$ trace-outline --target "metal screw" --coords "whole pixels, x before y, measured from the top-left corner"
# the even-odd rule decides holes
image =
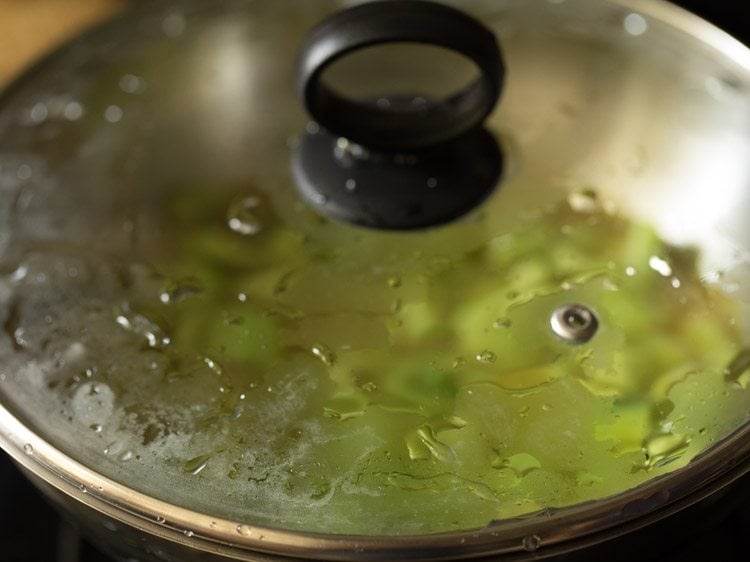
[[[599,324],[597,317],[592,310],[585,306],[580,304],[566,304],[556,309],[552,314],[550,324],[553,331],[559,338],[566,342],[574,344],[582,344],[591,340],[598,330]]]

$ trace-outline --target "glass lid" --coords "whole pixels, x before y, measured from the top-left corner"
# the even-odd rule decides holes
[[[238,536],[257,527],[338,535],[396,536],[468,531],[528,514],[608,498],[670,473],[689,474],[692,459],[746,424],[750,409],[748,332],[750,160],[750,55],[738,43],[682,12],[660,3],[484,1],[457,4],[498,36],[505,68],[502,98],[484,125],[502,155],[490,189],[456,219],[424,228],[386,230],[341,221],[299,185],[299,150],[318,131],[294,92],[298,55],[307,34],[318,22],[355,2],[225,1],[150,3],[68,45],[3,93],[0,113],[0,404],[41,438],[82,465],[131,489],[176,506],[239,523]],[[477,75],[477,67],[443,48],[395,44],[358,52],[331,67],[327,81],[382,108],[404,100],[383,95],[384,79],[413,94],[410,103],[454,91]],[[448,186],[427,175],[424,191],[471,190],[465,176]],[[348,178],[333,188],[356,197],[360,181]],[[335,147],[354,158],[358,149],[341,137]],[[407,163],[416,151],[403,145],[396,154]]]

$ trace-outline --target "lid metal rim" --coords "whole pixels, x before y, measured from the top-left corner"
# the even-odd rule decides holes
[[[215,518],[161,501],[117,483],[82,465],[48,443],[0,404],[0,444],[20,465],[65,494],[114,519],[148,533],[195,549],[241,560],[316,559],[341,560],[397,560],[411,554],[415,560],[446,560],[523,553],[523,538],[536,534],[542,547],[534,554],[537,558],[563,553],[610,539],[651,523],[697,502],[750,472],[750,420],[682,468],[651,480],[619,495],[555,510],[548,510],[494,523],[484,528],[457,533],[414,536],[352,536],[303,533],[252,526],[254,536],[248,537],[237,533],[238,522]],[[695,15],[664,0],[608,0],[613,4],[669,24],[708,46],[743,68],[750,83],[750,50],[730,35]],[[58,49],[0,93],[0,103],[61,53]],[[107,28],[110,23],[85,34],[90,36]]]
[[[511,519],[494,522],[484,528],[452,533],[412,536],[361,536],[331,535],[279,530],[252,525],[252,537],[237,532],[237,526],[247,523],[213,517],[161,501],[122,485],[93,471],[69,457],[42,439],[5,408],[0,405],[0,445],[24,468],[67,495],[116,520],[145,532],[199,550],[230,556],[243,560],[258,560],[258,553],[269,554],[268,561],[280,559],[365,560],[399,560],[408,557],[415,560],[451,560],[519,553],[524,551],[524,539],[534,534],[541,546],[535,557],[555,555],[603,542],[642,527],[696,503],[750,472],[750,421],[681,469],[655,478],[637,487],[617,495],[564,508],[542,511]]]

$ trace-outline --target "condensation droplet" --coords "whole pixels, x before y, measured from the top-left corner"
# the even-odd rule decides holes
[[[203,286],[196,279],[185,279],[187,280],[173,281],[167,284],[162,291],[159,296],[160,301],[164,304],[174,304],[182,302],[188,299],[201,294],[204,290]]]
[[[166,519],[165,518],[161,516],[157,516],[156,518],[156,522],[160,524],[162,524],[166,523]]]
[[[541,544],[541,538],[537,535],[531,535],[523,538],[522,545],[525,551],[530,552],[536,552],[540,548]]]
[[[589,188],[575,190],[568,195],[568,204],[573,211],[580,213],[594,213],[601,210],[601,204],[597,192]]]
[[[493,322],[493,328],[497,330],[504,330],[510,328],[512,325],[512,321],[508,318],[499,318]]]
[[[207,465],[211,455],[202,455],[191,459],[184,463],[183,467],[183,471],[192,475],[196,475],[203,471]]]
[[[397,288],[401,286],[402,285],[402,281],[400,277],[398,276],[390,276],[387,281],[388,286],[391,288]]]
[[[115,455],[122,451],[123,445],[119,442],[116,441],[109,444],[104,450],[104,454],[109,455]]]
[[[236,532],[241,535],[243,536],[247,536],[248,537],[252,535],[252,531],[251,527],[248,526],[243,524],[238,524],[236,528]]]
[[[186,530],[185,529],[184,534],[187,538],[190,538],[194,536],[194,532],[190,530]]]
[[[345,188],[349,191],[355,191],[357,187],[357,183],[356,180],[352,179],[348,179],[345,183]]]
[[[28,455],[32,455],[34,452],[33,446],[30,444],[25,444],[23,448],[24,452]]]
[[[261,205],[261,201],[258,197],[252,196],[239,198],[231,204],[227,214],[227,223],[230,229],[240,234],[247,236],[258,234],[263,228],[263,224],[256,214],[257,210]]]
[[[316,344],[311,347],[311,352],[326,365],[330,367],[334,365],[336,361],[336,357],[333,351],[327,346],[323,344]]]
[[[649,260],[649,267],[653,270],[659,274],[664,277],[668,277],[672,276],[673,271],[669,263],[665,260],[657,256],[651,256]]]
[[[123,305],[117,312],[115,318],[116,323],[124,329],[145,338],[150,348],[161,349],[171,344],[171,340],[160,326],[148,318],[140,314],[134,313],[130,310],[128,305]]]
[[[476,355],[476,360],[481,363],[490,364],[495,363],[496,359],[497,359],[496,354],[489,350],[485,350]]]
[[[216,361],[208,356],[203,356],[203,361],[206,366],[217,375],[223,375],[223,369],[221,365]]]

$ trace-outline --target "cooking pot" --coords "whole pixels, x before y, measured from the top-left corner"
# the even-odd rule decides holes
[[[0,444],[47,494],[119,555],[160,560],[194,560],[538,558],[583,548],[656,521],[719,491],[748,470],[747,227],[750,127],[750,51],[712,26],[666,3],[605,1],[354,2],[220,1],[150,2],[72,42],[16,82],[0,99],[1,300]]]

